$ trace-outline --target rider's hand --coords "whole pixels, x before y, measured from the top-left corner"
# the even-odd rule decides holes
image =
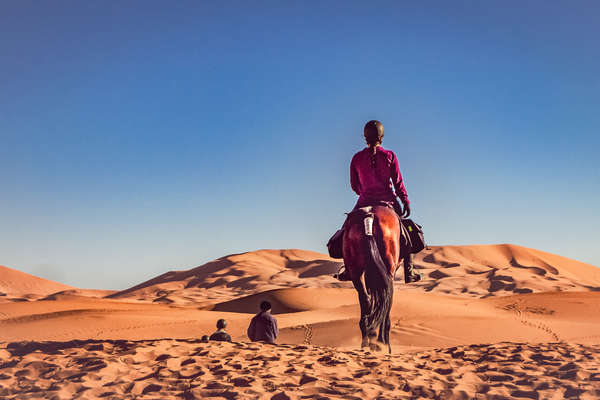
[[[411,211],[410,207],[408,203],[403,203],[403,212],[402,216],[403,218],[407,218],[410,216],[411,212]]]

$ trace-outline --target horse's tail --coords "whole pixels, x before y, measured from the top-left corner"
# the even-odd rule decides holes
[[[365,232],[366,249],[368,256],[365,271],[365,281],[367,290],[370,295],[370,310],[367,316],[367,331],[371,334],[383,323],[384,323],[393,301],[393,278],[389,271],[378,247],[373,228],[370,233]],[[372,218],[374,223],[378,218],[368,217],[365,220],[365,227],[368,224],[367,219]],[[378,232],[383,232],[379,228]]]

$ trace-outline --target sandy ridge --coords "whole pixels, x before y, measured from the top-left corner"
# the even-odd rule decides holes
[[[413,285],[404,285],[401,268],[396,277],[396,290],[420,291],[479,298],[554,291],[600,291],[600,268],[553,254],[510,244],[496,245],[450,246],[431,246],[415,257],[415,267],[424,277],[423,281]],[[168,272],[126,290],[114,293],[107,297],[168,304],[192,304],[203,303],[207,305],[238,299],[242,297],[277,289],[292,288],[352,288],[351,282],[338,282],[332,276],[342,264],[341,260],[331,259],[327,255],[298,249],[282,250],[262,250],[226,256],[189,270]]]
[[[7,399],[28,398],[165,398],[172,397],[188,399],[215,397],[230,399],[290,399],[309,398],[354,399],[377,398],[383,399],[425,397],[430,398],[592,398],[600,396],[600,347],[565,343],[526,344],[520,343],[477,344],[383,356],[361,351],[338,351],[332,348],[303,345],[267,345],[256,343],[202,343],[197,340],[159,340],[133,341],[88,340],[63,342],[12,342],[0,351],[0,396]]]
[[[0,301],[27,301],[36,299],[56,292],[75,289],[71,286],[49,280],[32,275],[15,269],[0,265]]]

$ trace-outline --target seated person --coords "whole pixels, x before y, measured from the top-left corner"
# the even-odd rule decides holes
[[[270,312],[272,307],[269,301],[262,301],[260,305],[260,312],[253,317],[247,330],[247,334],[251,341],[261,341],[269,343],[274,343],[279,333],[276,319],[274,317]]]
[[[225,319],[220,319],[217,321],[216,328],[217,326],[217,331],[212,334],[209,339],[212,341],[223,341],[230,342],[232,341],[230,336],[225,330],[227,324]]]

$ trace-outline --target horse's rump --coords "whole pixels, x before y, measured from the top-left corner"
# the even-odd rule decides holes
[[[366,229],[371,229],[371,233],[377,246],[381,258],[388,273],[393,276],[399,260],[400,252],[400,244],[399,239],[401,226],[398,218],[392,206],[387,203],[381,203],[381,205],[363,207],[353,210],[348,216],[344,225],[343,246],[343,254],[346,267],[351,273],[352,279],[360,277],[364,271],[366,264],[373,259],[371,248],[368,242],[369,235]],[[370,219],[370,223],[366,222]]]
[[[399,241],[400,227],[397,215],[391,207],[374,206],[361,208],[354,211],[349,215],[344,236],[344,261],[353,281],[359,280],[364,272],[364,280],[369,297],[369,306],[366,316],[366,327],[370,335],[389,318],[389,314],[393,297],[393,278],[399,259],[400,246]],[[383,340],[389,344],[389,336]]]

